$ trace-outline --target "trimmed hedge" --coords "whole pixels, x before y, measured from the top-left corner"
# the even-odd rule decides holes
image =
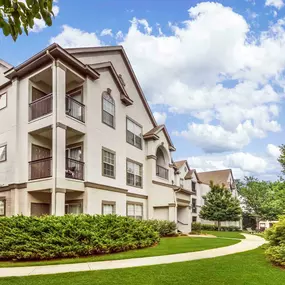
[[[218,226],[214,225],[206,224],[196,223],[192,223],[192,232],[200,233],[202,231],[218,231]],[[235,226],[222,226],[221,229],[221,231],[225,231],[236,232],[241,231],[239,227]]]
[[[274,224],[272,228],[266,230],[264,234],[265,234],[265,237],[269,242],[267,250],[265,252],[266,255],[270,261],[277,265],[285,266],[285,216],[281,216],[278,223]]]
[[[172,222],[164,220],[145,220],[144,223],[152,227],[155,231],[159,233],[160,237],[174,236],[177,234],[176,231],[177,228],[175,222]]]
[[[66,215],[61,217],[50,216],[38,217],[31,217],[17,216],[9,218],[5,217],[0,219],[0,260],[37,260],[48,259],[83,256],[118,252],[147,247],[151,246],[159,242],[159,235],[151,224],[131,218],[113,215],[98,215],[94,216],[88,215]]]

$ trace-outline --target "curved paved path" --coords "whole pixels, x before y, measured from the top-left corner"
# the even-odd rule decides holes
[[[108,261],[84,263],[57,265],[52,265],[28,267],[22,267],[0,268],[0,277],[22,276],[63,273],[94,270],[98,270],[133,267],[154,265],[188,261],[210,258],[222,256],[251,250],[257,248],[266,242],[264,239],[260,237],[252,235],[244,234],[246,238],[239,243],[226,247],[219,248],[195,252],[168,255],[151,257],[137,258],[121,260]]]

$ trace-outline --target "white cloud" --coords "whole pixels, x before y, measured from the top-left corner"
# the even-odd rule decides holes
[[[57,36],[50,39],[50,43],[54,43],[55,42],[62,46],[63,47],[67,48],[82,47],[94,46],[98,46],[102,45],[102,43],[95,33],[90,33],[83,31],[79,29],[73,28],[67,25],[63,25],[65,26],[62,26],[62,32],[58,35]]]
[[[266,0],[266,1],[265,5],[268,6],[272,6],[278,9],[281,9],[284,5],[284,4],[283,0]]]
[[[100,36],[111,36],[112,37],[113,36],[112,29],[103,29],[101,32]]]
[[[285,21],[280,20],[257,38],[253,38],[249,25],[243,17],[229,8],[217,3],[209,2],[203,2],[189,9],[189,19],[178,25],[169,24],[171,31],[170,35],[154,35],[151,27],[146,19],[140,20],[134,17],[128,32],[121,43],[125,47],[140,81],[151,104],[168,106],[171,112],[189,114],[197,119],[202,120],[204,124],[190,124],[190,130],[195,129],[195,134],[191,141],[196,141],[199,147],[202,140],[205,149],[220,149],[220,151],[239,149],[248,144],[255,138],[263,138],[270,132],[276,132],[282,129],[278,122],[279,106],[282,97],[275,87],[285,88],[283,73],[285,66],[285,32],[284,27]],[[204,127],[213,131],[217,145],[210,139],[205,141]],[[229,137],[234,138],[236,142],[225,142],[223,147],[219,147],[220,142]],[[190,133],[184,136],[190,138]]]
[[[162,113],[158,112],[154,112],[153,114],[155,119],[159,125],[161,124],[165,124],[166,118],[167,118],[167,114],[164,112]]]
[[[117,32],[116,35],[116,39],[121,40],[122,40],[124,36],[122,31],[121,30]]]
[[[277,158],[275,159],[279,158],[280,154],[281,154],[280,149],[279,147],[273,144],[268,144],[267,147],[267,153],[274,158]]]
[[[209,171],[231,168],[236,179],[241,179],[245,176],[255,176],[260,179],[271,180],[275,180],[279,176],[280,172],[280,167],[276,160],[276,159],[266,156],[261,156],[252,154],[245,152],[237,152],[235,153],[214,155],[206,154],[208,155],[196,156],[188,157],[188,161],[190,168],[196,169],[198,172]]]

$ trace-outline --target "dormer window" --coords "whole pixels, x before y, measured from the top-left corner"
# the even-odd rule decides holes
[[[103,92],[102,97],[102,122],[106,124],[111,127],[115,128],[115,103],[113,98],[111,95],[111,88],[110,90],[108,87],[107,92]]]

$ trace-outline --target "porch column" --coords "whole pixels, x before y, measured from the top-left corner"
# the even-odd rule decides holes
[[[170,203],[169,206],[169,221],[175,221],[173,222],[177,223],[177,208],[175,203]]]
[[[58,216],[63,216],[65,213],[65,198],[66,190],[64,189],[56,189],[55,210],[55,215]]]

